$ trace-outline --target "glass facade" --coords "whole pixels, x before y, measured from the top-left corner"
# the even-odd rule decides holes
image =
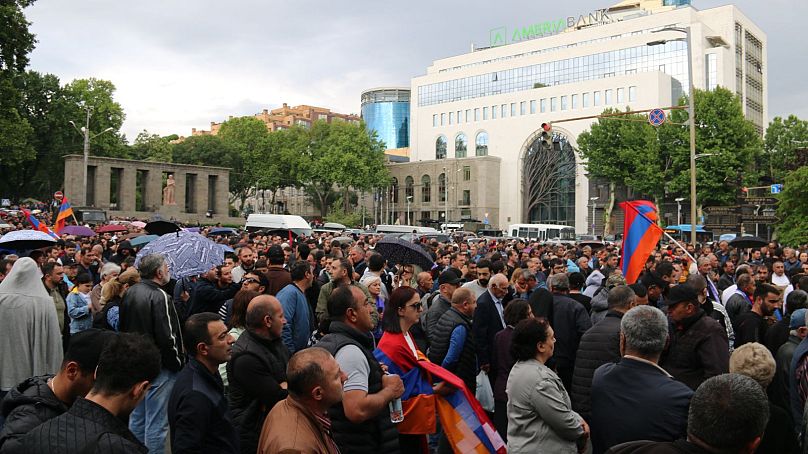
[[[540,194],[527,212],[528,223],[545,223],[575,226],[575,172],[576,168],[574,150],[564,135],[556,132],[553,135],[553,145],[552,149],[544,147],[540,136],[535,138],[528,148],[525,158],[526,170],[525,177],[526,193],[536,193]],[[531,175],[526,168],[537,165],[543,171]],[[545,178],[551,181],[552,188],[541,190],[535,190],[534,186],[543,187],[548,185]],[[528,199],[524,203],[531,203]]]
[[[476,145],[476,156],[486,156],[488,153],[488,132],[483,131],[478,133],[475,141]]]
[[[436,140],[435,159],[445,159],[447,156],[447,140],[445,136],[441,135]]]
[[[380,89],[364,92],[361,97],[361,115],[368,131],[376,131],[379,139],[385,143],[387,149],[405,148],[409,146],[410,98],[410,89]],[[432,121],[437,124],[437,116]],[[440,118],[442,125],[444,119]]]
[[[460,133],[456,136],[455,143],[455,158],[465,158],[467,155],[467,139],[465,133]]]
[[[552,86],[592,80],[638,72],[664,71],[676,80],[672,95],[677,99],[682,95],[683,87],[688,87],[687,70],[687,52],[686,43],[679,41],[670,41],[660,45],[650,46],[644,45],[516,68],[429,84],[418,87],[417,100],[420,107],[487,96],[533,89],[536,84]]]

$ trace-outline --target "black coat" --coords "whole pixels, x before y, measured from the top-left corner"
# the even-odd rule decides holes
[[[573,299],[561,294],[554,294],[553,298],[551,323],[555,333],[556,341],[553,359],[559,368],[573,369],[580,340],[584,333],[592,327],[591,319],[582,304]]]
[[[207,370],[204,365],[192,358],[178,374],[167,405],[167,410],[171,439],[171,450],[173,454],[190,453],[239,453],[239,437],[234,425],[224,393],[223,384],[218,372],[214,374]]]
[[[200,279],[197,283],[193,300],[189,300],[192,304],[188,311],[188,316],[198,313],[207,312],[218,313],[223,304],[229,299],[232,299],[241,288],[240,284],[234,283],[223,289],[218,288],[216,284],[207,279]]]
[[[5,419],[0,436],[0,450],[3,454],[22,453],[22,439],[28,432],[41,424],[66,412],[69,408],[55,396],[46,382],[54,375],[44,375],[27,379],[9,391],[0,405],[0,413]]]
[[[477,307],[474,313],[472,325],[472,332],[475,338],[477,358],[480,365],[491,364],[492,359],[492,350],[494,346],[495,337],[498,332],[505,328],[490,292],[487,289],[477,300]]]
[[[610,310],[602,321],[593,326],[582,336],[576,356],[570,395],[573,409],[587,421],[591,413],[591,394],[592,378],[597,368],[606,363],[614,362],[620,359],[619,341],[620,337],[620,325],[623,315],[622,313]]]
[[[623,358],[617,363],[604,364],[595,372],[592,383],[592,415],[590,421],[593,449],[593,454],[599,454],[620,443],[637,440],[672,441],[685,436],[686,432],[689,403],[693,393],[687,386],[675,380],[655,365],[631,358]]]
[[[53,453],[68,454],[91,453],[118,454],[147,453],[147,448],[141,444],[129,430],[125,421],[117,417],[104,408],[94,402],[79,397],[67,412],[42,424],[29,432],[23,440],[24,453],[33,454],[48,454]]]
[[[706,315],[700,308],[697,313],[677,325],[672,325],[669,330],[669,344],[660,361],[660,365],[678,380],[684,383],[694,390],[704,381],[708,378],[728,372],[729,362],[729,351],[726,330],[714,319]]]

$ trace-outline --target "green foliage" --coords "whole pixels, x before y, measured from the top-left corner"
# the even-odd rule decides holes
[[[794,115],[790,115],[786,118],[776,117],[770,122],[765,134],[765,148],[766,152],[763,165],[764,169],[774,182],[782,182],[789,171],[794,170],[801,164],[805,166],[805,163],[800,163],[795,150],[808,148],[808,121],[800,119]]]
[[[806,201],[808,197],[808,166],[804,166],[791,172],[786,176],[783,190],[780,194],[777,214],[782,221],[776,228],[776,232],[781,243],[787,245],[796,246],[808,244],[808,205]]]
[[[23,72],[29,63],[28,54],[34,49],[35,37],[28,28],[30,24],[26,18],[22,9],[34,3],[34,0],[5,0],[0,3],[0,72]]]
[[[184,164],[225,167],[233,169],[230,174],[230,184],[229,189],[231,193],[240,193],[250,186],[250,182],[245,179],[242,172],[244,165],[243,157],[232,143],[223,141],[219,136],[206,135],[202,136],[192,136],[179,143],[172,145],[173,162]]]
[[[324,222],[333,222],[342,224],[348,227],[361,227],[362,217],[361,211],[352,210],[347,213],[341,209],[336,209],[329,212],[327,217],[324,218]]]
[[[115,86],[111,81],[90,78],[88,79],[77,79],[66,85],[63,89],[66,102],[69,107],[67,116],[79,127],[85,126],[87,122],[87,108],[90,109],[89,127],[91,137],[109,128],[113,130],[94,137],[91,142],[91,155],[124,158],[133,158],[126,146],[126,138],[119,132],[125,118],[122,106],[114,100]]]
[[[129,153],[133,159],[156,162],[172,162],[173,156],[172,147],[168,139],[155,134],[151,134],[144,130],[138,135],[130,149]]]
[[[262,121],[254,117],[242,117],[229,120],[223,123],[219,129],[218,136],[222,142],[228,145],[237,158],[233,161],[236,165],[232,167],[230,189],[234,200],[240,200],[242,207],[250,191],[257,186],[260,176],[258,170],[254,165],[254,158],[258,156],[265,145],[268,133],[266,126]]]

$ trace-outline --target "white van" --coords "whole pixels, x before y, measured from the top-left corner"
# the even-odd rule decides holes
[[[290,230],[297,235],[311,236],[312,232],[312,228],[301,216],[293,215],[263,214],[250,214],[247,219],[245,227],[246,231],[268,230],[266,231],[281,230]]]
[[[378,233],[413,233],[414,230],[418,234],[429,234],[440,233],[435,229],[430,227],[426,227],[406,225],[377,225],[375,232]]]

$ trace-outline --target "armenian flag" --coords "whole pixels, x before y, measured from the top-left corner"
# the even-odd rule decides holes
[[[73,211],[71,206],[68,201],[67,197],[63,197],[55,222],[55,229],[56,233],[61,233],[61,231],[65,226],[65,221],[71,216],[73,216]]]
[[[43,223],[41,223],[33,216],[31,212],[26,209],[22,208],[21,210],[30,224],[32,225],[33,229],[46,233],[53,237],[57,239],[60,238],[54,232]]]
[[[657,208],[652,202],[643,200],[622,202],[620,206],[624,211],[624,228],[621,258],[621,266],[622,272],[628,284],[635,283],[644,268],[645,263],[658,243],[663,231],[656,223],[658,216]]]

